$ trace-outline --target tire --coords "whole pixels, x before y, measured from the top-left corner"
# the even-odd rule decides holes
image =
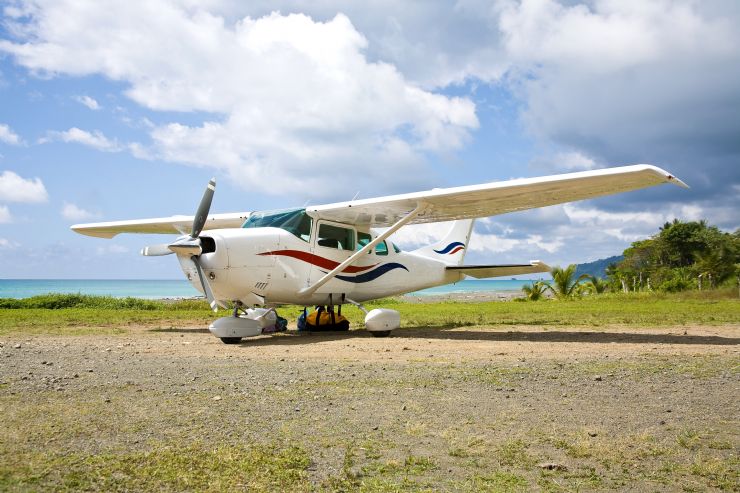
[[[389,330],[386,330],[382,331],[369,331],[372,336],[375,337],[387,337],[390,335],[391,331]]]
[[[225,344],[238,344],[241,342],[242,338],[240,337],[220,337],[221,341]]]

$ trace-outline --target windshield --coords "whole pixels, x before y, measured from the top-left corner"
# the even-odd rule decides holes
[[[306,214],[305,209],[284,209],[286,210],[265,211],[252,213],[242,226],[244,228],[251,228],[272,227],[284,229],[299,238],[307,242],[309,241],[311,232],[311,218]]]

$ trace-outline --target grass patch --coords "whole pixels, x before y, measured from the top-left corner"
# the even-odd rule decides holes
[[[498,449],[498,453],[499,461],[502,466],[507,466],[511,467],[524,468],[530,467],[534,462],[534,460],[527,452],[528,445],[521,439],[505,441]]]
[[[689,467],[689,471],[691,475],[703,478],[709,486],[717,488],[724,491],[737,491],[740,480],[740,460],[736,457],[727,460],[723,460],[718,458],[706,458],[699,455]]]
[[[153,300],[131,297],[120,298],[109,296],[102,296],[75,294],[46,294],[23,299],[7,298],[0,298],[0,309],[39,309],[56,310],[74,308],[85,308],[115,310],[161,310],[178,309],[199,310],[208,308],[205,300],[187,300],[167,301]]]
[[[740,301],[728,297],[718,298],[714,291],[687,294],[681,293],[675,295],[648,293],[616,294],[590,297],[571,301],[551,301],[531,303],[497,302],[447,302],[409,303],[399,299],[384,299],[366,304],[368,308],[381,306],[394,308],[401,313],[402,326],[407,328],[424,327],[505,326],[513,325],[578,326],[596,327],[614,325],[628,325],[636,327],[684,325],[688,324],[709,325],[736,323],[740,320]],[[16,333],[29,334],[51,333],[57,335],[99,333],[101,328],[125,329],[126,325],[163,326],[181,324],[186,321],[207,325],[215,317],[204,300],[183,300],[175,302],[67,294],[60,294],[21,299],[0,299],[0,335]],[[343,312],[355,328],[363,326],[364,315],[357,307],[345,306]],[[300,310],[295,305],[279,308],[280,313],[290,319],[297,317]],[[116,333],[116,330],[106,329],[102,333]]]
[[[613,374],[626,375],[638,380],[648,378],[657,374],[669,373],[675,375],[688,375],[696,379],[711,378],[726,372],[735,375],[740,374],[740,366],[734,366],[728,367],[726,360],[716,355],[693,355],[679,356],[651,355],[650,356],[632,360],[608,361],[600,360],[590,361],[564,366],[564,368],[569,368],[577,375],[609,375]]]
[[[13,456],[13,462],[0,464],[0,488],[4,491],[46,489],[57,491],[182,491],[186,490],[205,491],[245,490],[254,491],[310,491],[306,470],[311,462],[306,452],[296,447],[280,449],[268,446],[245,447],[237,445],[208,447],[201,443],[187,446],[154,448],[146,452],[110,453],[99,455],[48,455],[41,453]]]
[[[531,489],[527,480],[521,476],[510,472],[502,471],[496,471],[491,474],[485,475],[476,475],[471,478],[466,486],[470,491],[489,492],[502,492],[500,493],[530,491]]]

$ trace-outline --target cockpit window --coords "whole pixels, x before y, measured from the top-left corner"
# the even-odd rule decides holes
[[[390,242],[390,243],[392,246],[395,253],[401,253],[401,249],[394,243]]]
[[[274,227],[284,229],[299,238],[307,242],[310,240],[312,218],[306,214],[305,209],[288,209],[286,210],[281,210],[257,212],[252,213],[242,226],[244,228]]]

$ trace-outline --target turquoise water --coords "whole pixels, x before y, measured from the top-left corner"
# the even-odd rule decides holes
[[[201,296],[199,292],[187,281],[183,280],[14,280],[0,279],[0,298],[25,298],[48,293],[77,293],[91,295],[104,295],[116,297],[135,297],[151,299],[172,298],[187,298]],[[534,282],[530,280],[510,280],[466,280],[455,284],[437,287],[411,293],[416,296],[435,295],[454,293],[520,291],[522,286]]]
[[[50,293],[67,293],[93,295],[103,295],[117,297],[134,297],[151,299],[172,298],[189,298],[201,295],[187,280],[14,280],[6,280],[0,279],[0,298],[25,298]]]

